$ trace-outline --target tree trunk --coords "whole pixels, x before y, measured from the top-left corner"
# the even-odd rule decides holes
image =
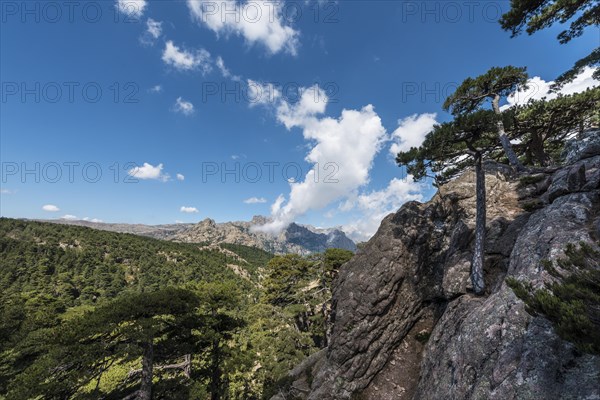
[[[498,134],[500,142],[509,161],[510,165],[518,171],[522,171],[525,169],[515,153],[513,149],[509,139],[505,132],[504,125],[502,119],[502,114],[499,107],[500,96],[496,94],[492,102],[493,109],[497,116],[497,120]]]
[[[221,400],[221,379],[220,358],[219,339],[214,339],[212,344],[211,365],[211,373],[209,387],[210,392],[211,396],[211,400]]]
[[[481,152],[476,152],[475,157],[476,185],[476,211],[475,246],[473,254],[473,258],[471,268],[471,278],[473,289],[476,294],[483,294],[485,287],[483,276],[485,238],[486,230],[486,199],[485,176],[482,166],[482,157]]]
[[[184,364],[185,362],[184,370],[184,374],[189,380],[191,377],[191,371],[192,359],[192,355],[190,354],[186,354],[184,357]]]
[[[138,400],[151,400],[152,396],[153,363],[153,346],[152,341],[144,344],[142,360],[142,364],[141,383],[139,393]]]
[[[548,161],[548,156],[544,150],[543,143],[542,139],[539,134],[533,133],[531,137],[530,147],[532,152],[537,160],[541,166],[546,166]]]

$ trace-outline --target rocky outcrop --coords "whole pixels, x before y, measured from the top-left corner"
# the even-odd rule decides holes
[[[329,248],[337,248],[356,251],[356,244],[344,234],[341,230],[335,229],[327,231],[320,231],[313,228],[311,229],[307,227],[292,223],[288,227],[284,232],[285,242],[300,246],[312,252],[322,252]]]
[[[470,171],[445,186],[427,203],[408,202],[396,213],[386,217],[377,233],[353,259],[342,267],[334,288],[332,318],[333,327],[329,347],[313,357],[310,363],[293,371],[292,378],[297,381],[282,392],[311,400],[363,398],[368,399],[600,399],[600,356],[581,353],[570,343],[561,339],[550,322],[542,316],[532,316],[505,281],[509,277],[530,283],[532,288],[540,288],[555,278],[542,267],[542,263],[562,258],[568,244],[584,241],[597,247],[600,234],[600,154],[590,156],[588,151],[585,158],[563,168],[517,179],[504,166],[489,163],[485,165],[488,200],[485,268],[486,292],[482,297],[471,293],[469,274],[474,223],[475,179]]]
[[[212,220],[208,219],[190,227],[173,236],[171,240],[196,243],[226,243],[237,244],[255,247],[277,254],[294,253],[304,255],[324,251],[329,248],[340,248],[355,251],[356,247],[353,241],[348,238],[341,230],[324,231],[313,227],[300,225],[293,223],[280,233],[275,235],[258,231],[252,228],[264,224],[269,221],[264,217],[257,216],[248,222],[238,222],[216,223]]]

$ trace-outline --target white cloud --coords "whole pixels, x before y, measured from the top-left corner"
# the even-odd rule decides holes
[[[184,181],[185,180],[185,176],[183,174],[177,173],[176,175],[176,179],[180,181]]]
[[[187,116],[191,115],[195,112],[194,105],[190,102],[183,99],[181,98],[183,97],[178,97],[174,106],[174,110]]]
[[[77,217],[73,215],[67,214],[63,216],[62,215],[61,219],[68,220],[77,220]]]
[[[250,44],[260,43],[265,46],[269,53],[273,54],[281,52],[285,52],[296,56],[299,45],[299,33],[286,23],[283,13],[284,2],[262,2],[248,1],[239,3],[235,0],[225,0],[217,2],[210,0],[188,0],[187,4],[192,16],[198,23],[207,27],[217,34],[234,35],[242,36]]]
[[[149,92],[154,93],[158,93],[162,92],[162,88],[163,89],[161,85],[156,85],[154,86],[148,90]]]
[[[162,22],[153,20],[152,18],[148,18],[147,23],[146,21],[147,28],[147,32],[152,38],[157,39],[161,36],[162,32]]]
[[[179,70],[187,71],[199,69],[204,75],[212,70],[210,53],[204,49],[202,49],[191,51],[183,49],[177,46],[171,41],[167,41],[163,52],[162,59],[167,65],[170,65]]]
[[[44,211],[51,212],[56,212],[60,211],[60,208],[55,205],[49,204],[47,204],[42,207],[42,208]]]
[[[267,202],[267,200],[265,198],[261,197],[252,197],[245,200],[244,199],[244,203],[249,204],[262,204]]]
[[[149,17],[146,22],[146,29],[139,38],[140,42],[144,45],[152,46],[156,41],[162,34],[162,22],[155,20]]]
[[[373,191],[367,194],[363,194],[350,198],[339,207],[343,211],[349,211],[354,210],[358,212],[360,217],[356,218],[351,222],[343,226],[343,230],[353,239],[359,241],[363,241],[367,240],[375,233],[384,217],[393,212],[396,212],[401,205],[409,201],[423,201],[421,191],[424,185],[414,182],[412,176],[408,175],[406,179],[402,180],[397,178],[392,179],[386,188],[378,191]]]
[[[229,79],[230,79],[237,82],[241,81],[241,77],[237,75],[233,75],[230,71],[225,65],[224,61],[223,60],[220,56],[218,56],[215,62],[216,65],[219,70],[224,78]]]
[[[0,189],[0,194],[7,195],[11,195],[16,193],[17,192],[16,190],[6,189]]]
[[[573,81],[565,84],[559,91],[550,93],[550,89],[554,81],[547,82],[537,76],[528,80],[528,90],[518,90],[514,93],[508,96],[507,101],[508,104],[501,107],[502,110],[518,105],[524,105],[530,100],[539,100],[543,98],[550,100],[558,97],[559,94],[566,95],[582,92],[589,88],[595,87],[600,85],[600,81],[594,79],[592,76],[596,68],[586,67]]]
[[[180,212],[185,213],[198,213],[199,211],[197,208],[193,207],[182,206],[180,209]]]
[[[328,96],[317,86],[302,89],[300,100],[295,104],[289,104],[282,99],[276,107],[277,119],[289,129],[296,127],[302,128],[304,138],[311,143],[311,148],[305,159],[309,163],[313,164],[313,168],[306,174],[303,181],[290,183],[290,193],[287,200],[282,196],[272,205],[272,222],[255,229],[267,232],[277,232],[308,211],[321,209],[333,202],[347,198],[369,182],[369,174],[374,159],[386,137],[386,131],[372,105],[368,105],[359,110],[343,110],[339,118],[317,117],[325,111]]]
[[[288,130],[294,127],[305,127],[308,123],[313,122],[316,115],[324,113],[329,99],[323,90],[318,87],[318,84],[308,88],[302,88],[300,91],[300,99],[295,104],[291,104],[286,101],[281,101],[277,108],[277,119],[285,125]]]
[[[128,173],[132,177],[143,180],[160,180],[164,182],[169,180],[170,176],[163,172],[163,163],[154,166],[148,163],[144,163],[142,167],[135,167],[129,170]]]
[[[102,223],[103,221],[103,220],[95,218],[92,218],[86,217],[82,219],[85,221],[96,223]]]
[[[134,18],[138,18],[142,16],[147,6],[147,0],[117,0],[116,7],[120,12],[128,17]]]
[[[436,113],[427,113],[423,114],[415,114],[398,121],[399,126],[391,135],[394,142],[390,148],[390,153],[395,157],[400,151],[407,151],[414,147],[419,147],[423,142],[427,133],[429,133],[437,123],[436,119],[437,115]]]

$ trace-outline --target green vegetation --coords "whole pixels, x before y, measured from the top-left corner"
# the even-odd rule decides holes
[[[444,104],[444,109],[450,110],[455,117],[469,115],[480,109],[489,100],[496,117],[498,139],[511,166],[519,170],[523,170],[523,165],[515,153],[506,132],[506,129],[500,108],[500,100],[511,94],[519,87],[526,87],[528,78],[525,67],[505,66],[507,67],[493,67],[484,74],[474,78],[466,78],[451,96],[447,98]]]
[[[580,93],[560,97],[550,100],[531,100],[525,105],[515,107],[505,112],[505,119],[512,138],[519,139],[520,144],[515,146],[517,152],[523,159],[525,164],[542,166],[560,163],[562,154],[566,140],[575,133],[579,133],[592,126],[597,126],[600,121],[600,88],[593,88]]]
[[[275,257],[263,251],[245,246],[225,245],[211,249],[193,244],[174,243],[80,227],[5,219],[0,219],[0,399],[58,399],[137,398],[218,399],[260,399],[270,397],[292,367],[326,344],[326,333],[332,280],[340,266],[353,255],[349,251],[329,250],[323,254],[306,257],[291,256]]]
[[[558,280],[539,290],[533,290],[530,284],[519,281],[513,278],[508,278],[506,282],[520,299],[524,301],[530,313],[543,315],[552,322],[557,332],[563,339],[573,342],[581,352],[600,354],[600,271],[598,267],[600,263],[600,253],[587,243],[581,242],[578,247],[570,243],[565,250],[565,257],[558,260],[557,264],[561,270],[555,268],[550,260],[542,260],[541,266]]]
[[[573,39],[582,35],[586,28],[600,26],[600,4],[594,0],[511,0],[511,9],[501,17],[500,22],[502,28],[512,33],[512,37],[519,35],[525,27],[529,35],[559,23],[563,24],[572,21],[568,29],[561,31],[557,38],[561,44],[568,43]],[[592,67],[600,65],[600,47],[597,47],[587,56],[577,61],[573,67],[561,75],[557,80],[558,86],[571,81],[587,66]],[[596,69],[593,76],[600,80],[600,69]]]

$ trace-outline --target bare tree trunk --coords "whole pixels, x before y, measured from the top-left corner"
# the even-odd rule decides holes
[[[502,119],[502,114],[499,107],[500,96],[496,95],[492,101],[493,109],[497,116],[497,120],[498,134],[500,142],[509,161],[510,165],[518,171],[522,171],[525,169],[513,149],[509,139],[505,132],[504,125]]]
[[[471,269],[471,278],[473,289],[476,294],[483,294],[485,287],[483,276],[485,238],[486,230],[486,199],[485,176],[482,166],[482,154],[478,151],[475,155],[476,187],[476,210],[475,245]]]
[[[153,363],[153,346],[152,341],[150,341],[144,345],[142,360],[142,364],[141,383],[139,393],[138,400],[151,400],[152,396]]]

